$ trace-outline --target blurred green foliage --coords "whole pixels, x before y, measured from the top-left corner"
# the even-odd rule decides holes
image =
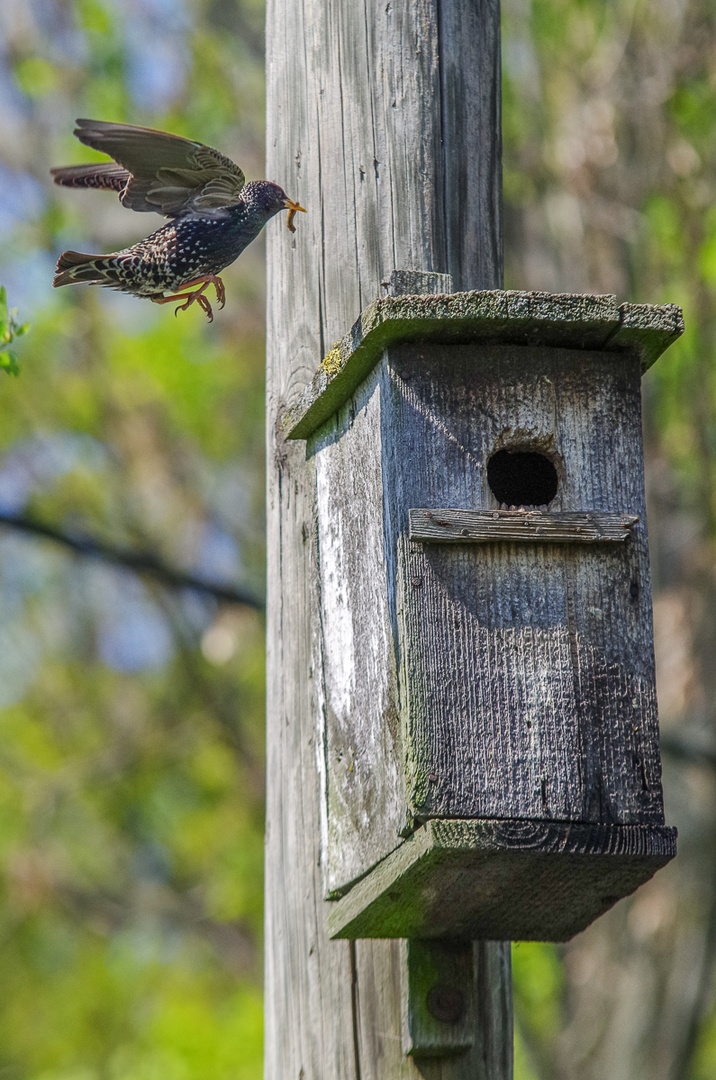
[[[263,619],[251,612],[164,590],[96,561],[75,559],[43,542],[0,532],[0,962],[0,1074],[8,1080],[254,1080],[261,1075],[261,952],[263,825]],[[53,263],[62,248],[113,250],[148,233],[155,220],[125,213],[111,194],[52,189],[47,169],[94,156],[70,135],[77,115],[141,123],[200,139],[229,154],[252,179],[263,175],[263,0],[46,0],[42,5],[9,0],[0,7],[0,279],[33,328],[27,339],[0,295],[0,366],[13,373],[20,353],[24,376],[0,386],[0,506],[120,544],[149,548],[172,564],[263,589],[263,253],[257,241],[226,274],[228,302],[210,329],[198,308],[179,315],[97,289],[51,289]],[[716,12],[706,0],[503,0],[506,273],[508,287],[617,293],[620,299],[683,304],[688,332],[644,382],[655,595],[666,598],[665,654],[679,660],[660,690],[665,726],[687,723],[710,737],[714,731],[716,480],[716,138]],[[684,853],[678,864],[567,947],[523,943],[514,949],[517,1079],[706,1080],[716,1074],[716,1018],[712,997],[714,884],[707,859],[716,851],[716,802],[712,777],[688,769],[670,779]]]
[[[17,309],[8,309],[6,289],[0,286],[0,365],[8,374],[19,375],[18,359],[16,351],[10,347],[16,339],[26,333],[29,328],[29,323],[17,323]]]
[[[155,1080],[256,1080],[262,1073],[262,961],[264,626],[261,616],[186,593],[172,594],[95,560],[77,559],[41,541],[4,531],[0,536],[0,950],[4,986],[0,1008],[0,1073],[12,1080]],[[26,514],[121,545],[147,548],[174,565],[263,592],[263,254],[259,243],[226,275],[229,303],[211,328],[191,310],[176,317],[138,301],[88,289],[51,290],[52,266],[62,247],[109,250],[147,234],[155,221],[125,214],[112,194],[63,192],[49,183],[49,167],[93,157],[71,136],[75,116],[127,120],[197,137],[239,160],[249,177],[263,176],[263,5],[248,2],[124,3],[88,0],[69,5],[58,1],[39,6],[9,2],[0,13],[2,35],[0,145],[3,182],[17,194],[0,220],[0,278],[23,311],[31,312],[33,334],[21,341],[23,376],[0,395],[0,509]],[[20,326],[9,312],[0,293],[0,364],[14,371]]]

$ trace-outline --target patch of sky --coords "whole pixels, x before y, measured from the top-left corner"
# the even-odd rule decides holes
[[[181,608],[182,616],[187,626],[201,636],[213,623],[216,618],[218,607],[216,599],[208,594],[200,592],[194,589],[183,589],[175,593]]]
[[[58,479],[79,467],[93,471],[100,471],[106,468],[110,459],[106,447],[90,435],[83,433],[59,432],[55,434],[36,435],[13,446],[0,460],[0,510],[6,513],[18,513],[32,495],[42,493]]]
[[[31,175],[23,171],[11,169],[0,163],[0,191],[3,195],[0,199],[0,236],[13,230],[19,223],[37,218],[45,211],[45,193],[42,185]]]
[[[92,581],[88,596],[96,614],[97,630],[97,648],[100,659],[106,666],[118,671],[133,673],[163,666],[170,660],[174,652],[173,636],[164,615],[152,601],[142,582],[129,572],[97,564],[86,569]]]
[[[128,88],[133,100],[139,107],[159,111],[165,109],[183,92],[189,60],[184,31],[188,24],[182,3],[168,3],[164,0],[143,0],[135,5],[136,17],[127,19],[125,25],[125,39],[128,56]]]
[[[235,581],[242,569],[240,548],[235,539],[215,523],[210,521],[204,521],[201,526],[199,538],[196,571],[209,580],[216,582]]]
[[[128,83],[132,99],[138,107],[155,111],[165,110],[180,94],[184,87],[187,63],[185,58],[176,44],[170,41],[160,42],[156,40],[140,39],[133,43],[129,51],[128,74]]]
[[[21,12],[26,20],[31,18],[34,25],[32,32],[41,39],[43,54],[57,61],[70,60],[76,62],[86,61],[88,53],[88,45],[84,34],[78,26],[72,6],[52,0],[34,0],[30,3],[26,0],[9,0],[9,7],[17,9],[13,23],[16,27],[18,23],[17,15]]]
[[[16,258],[7,252],[3,253],[0,242],[0,283],[6,287],[9,307],[18,309],[18,314],[21,321],[32,320],[32,312],[38,308],[52,303],[57,299],[57,295],[53,294],[52,283],[56,261],[54,257],[47,252],[35,250],[29,255],[24,254]]]
[[[3,115],[0,121],[0,133],[4,140],[21,118],[27,119],[31,111],[31,103],[15,83],[12,72],[7,65],[7,57],[0,53],[0,111]]]
[[[161,29],[166,26],[166,20],[170,20],[174,28],[178,30],[187,30],[190,25],[189,13],[183,0],[140,0],[140,5],[155,22],[156,28]]]

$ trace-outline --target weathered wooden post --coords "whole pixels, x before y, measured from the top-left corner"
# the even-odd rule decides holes
[[[660,780],[640,417],[640,375],[683,329],[679,308],[616,303],[615,298],[500,292],[498,4],[318,1],[286,6],[277,0],[269,11],[269,172],[313,213],[290,250],[274,229],[269,258],[269,669],[266,1078],[435,1076],[507,1080],[512,1074],[508,939],[566,940],[653,874],[675,852],[675,832],[665,825]]]
[[[455,0],[448,5],[432,0],[269,0],[267,16],[267,173],[309,209],[292,244],[277,226],[268,235],[267,399],[268,481],[268,764],[266,895],[266,1080],[417,1077],[420,1069],[403,1053],[400,980],[408,965],[400,942],[336,942],[328,939],[320,850],[321,793],[318,716],[322,690],[316,664],[320,622],[318,586],[315,468],[302,443],[285,443],[279,419],[311,377],[333,341],[342,336],[364,306],[381,294],[381,284],[395,267],[449,273],[455,289],[500,287],[502,280],[499,21],[499,0]],[[475,947],[476,986],[470,1051],[436,1063],[440,1076],[506,1080],[511,1075],[512,1043],[508,945],[482,944]]]

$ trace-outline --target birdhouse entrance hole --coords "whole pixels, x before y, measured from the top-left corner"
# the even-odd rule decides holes
[[[558,484],[557,470],[551,460],[543,453],[523,448],[502,448],[491,456],[487,464],[487,478],[490,489],[500,504],[517,507],[522,506],[543,506],[551,502],[557,494]]]

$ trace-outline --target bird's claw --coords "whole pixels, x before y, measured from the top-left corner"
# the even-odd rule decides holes
[[[213,322],[213,313],[208,298],[204,295],[202,290],[197,290],[186,295],[184,302],[178,305],[175,309],[175,318],[179,311],[183,311],[190,307],[194,302],[198,302],[201,307],[205,312],[210,323]],[[173,299],[177,299],[175,296]]]
[[[209,322],[213,322],[213,311],[205,292],[209,284],[213,284],[216,290],[218,306],[221,310],[225,305],[225,287],[221,278],[215,275],[208,275],[207,277],[191,281],[182,286],[182,289],[190,289],[194,286],[200,286],[193,291],[177,293],[163,297],[152,297],[154,302],[160,304],[177,301],[184,301],[175,308],[174,315],[190,307],[194,302],[198,302],[206,314]]]

